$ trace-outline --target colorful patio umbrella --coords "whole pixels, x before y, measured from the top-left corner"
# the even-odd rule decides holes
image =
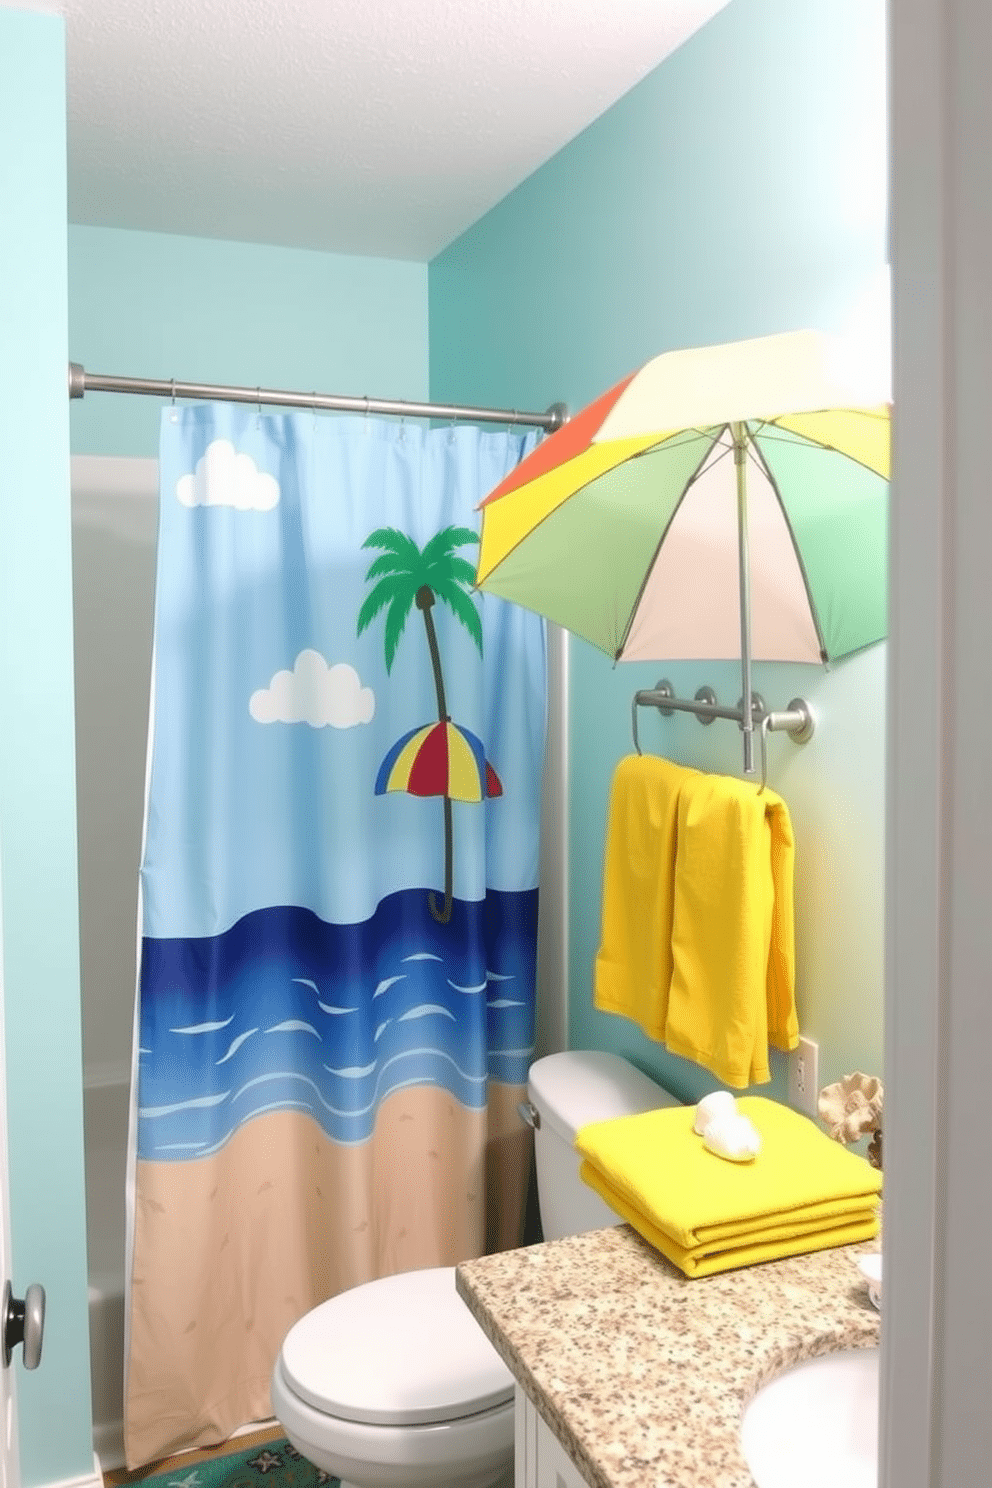
[[[879,388],[867,388],[841,342],[814,332],[803,331],[660,355],[596,400],[535,450],[483,502],[477,587],[536,610],[620,660],[741,659],[746,770],[750,770],[751,659],[826,663],[885,638],[890,411]]]

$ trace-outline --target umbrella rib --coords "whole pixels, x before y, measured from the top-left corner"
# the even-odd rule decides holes
[[[781,418],[807,416],[812,417],[828,414],[852,414],[878,422],[889,422],[888,412],[881,412],[876,408],[861,407],[854,405],[838,405],[828,407],[783,411],[777,415],[747,420],[750,425],[762,427],[778,423]]]
[[[836,446],[810,435],[802,434],[789,430],[780,430],[778,436],[768,433],[770,429],[778,427],[778,419],[750,420],[748,426],[753,435],[758,433],[770,442],[774,442],[776,438],[784,444],[795,443],[804,444],[835,453],[868,471],[878,474],[874,466],[846,450],[841,450]],[[863,410],[818,410],[822,412],[831,411],[842,411],[859,412]],[[880,418],[880,415],[867,414],[866,416]]]
[[[673,521],[688,493],[709,460],[714,449],[729,430],[729,424],[724,424],[695,431],[695,437],[712,430],[712,436],[696,467],[685,482],[681,493],[659,538],[650,562],[645,567],[645,572],[614,655],[614,661],[620,660],[650,577]],[[723,449],[717,459],[723,459],[732,452],[732,445]]]
[[[748,429],[749,453],[762,470],[770,485],[780,509],[801,574],[820,649],[821,660],[825,663],[829,662],[821,621],[811,588],[808,574],[798,542],[777,482],[760,449],[755,443],[752,431]]]

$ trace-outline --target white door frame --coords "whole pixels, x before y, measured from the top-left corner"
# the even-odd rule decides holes
[[[985,1488],[992,1464],[992,1217],[989,1103],[992,1012],[992,423],[992,131],[988,71],[992,50],[992,7],[987,0],[889,0],[894,314],[894,456],[889,673],[885,1067],[885,1295],[883,1322],[880,1488]]]

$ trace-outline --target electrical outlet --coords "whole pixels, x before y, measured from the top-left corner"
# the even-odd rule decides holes
[[[788,1095],[790,1103],[796,1108],[811,1116],[816,1117],[819,1090],[818,1081],[818,1045],[815,1041],[801,1037],[798,1046],[789,1056]]]

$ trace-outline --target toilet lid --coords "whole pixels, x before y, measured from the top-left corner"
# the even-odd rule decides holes
[[[325,1302],[299,1320],[289,1332],[282,1347],[283,1368],[288,1384],[301,1399],[324,1413],[357,1422],[388,1425],[421,1424],[454,1420],[511,1400],[514,1379],[455,1291],[454,1268],[434,1268],[400,1274],[357,1286]]]

